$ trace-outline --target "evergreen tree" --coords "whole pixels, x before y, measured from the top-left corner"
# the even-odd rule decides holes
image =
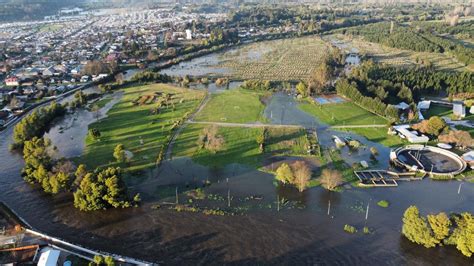
[[[439,242],[433,235],[424,217],[420,217],[418,208],[415,206],[410,206],[405,212],[403,217],[403,221],[402,234],[409,240],[418,244],[420,244],[428,248],[434,247]]]

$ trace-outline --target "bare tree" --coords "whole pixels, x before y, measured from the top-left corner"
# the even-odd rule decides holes
[[[320,178],[320,183],[321,181],[322,186],[329,190],[333,190],[337,187],[341,185],[343,182],[343,178],[341,173],[337,170],[328,169],[324,169]]]
[[[297,161],[296,162],[292,164],[293,171],[294,175],[294,184],[298,189],[300,192],[304,191],[307,187],[311,178],[312,174],[312,172],[310,168],[305,161]]]
[[[211,125],[211,126],[204,128],[198,140],[198,144],[200,148],[204,148],[214,153],[222,149],[225,143],[225,142],[224,138],[220,135],[218,133],[218,127],[215,125]]]

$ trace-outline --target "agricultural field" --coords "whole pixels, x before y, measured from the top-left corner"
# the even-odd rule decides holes
[[[220,67],[230,68],[232,71],[231,77],[238,79],[253,79],[276,80],[301,80],[309,78],[316,68],[321,62],[325,55],[329,53],[330,45],[318,37],[305,37],[299,38],[262,42],[250,44],[236,50],[228,51],[220,56]]]
[[[362,55],[366,55],[375,60],[373,61],[397,67],[407,67],[419,64],[424,60],[427,60],[433,64],[438,70],[448,70],[463,71],[468,69],[455,58],[446,54],[423,52],[417,52],[392,48],[376,43],[369,42],[360,37],[352,37],[340,34],[336,34],[326,37],[327,40],[334,40],[343,45],[349,52],[353,47]]]
[[[195,118],[196,121],[217,122],[242,123],[265,122],[265,118],[263,116],[265,106],[263,102],[263,97],[266,97],[265,93],[245,90],[233,90],[217,94],[213,94],[210,100]]]
[[[123,89],[124,94],[120,101],[109,110],[106,117],[90,125],[89,129],[99,129],[101,136],[96,140],[88,135],[86,139],[86,147],[83,155],[75,160],[79,163],[85,163],[90,169],[100,166],[118,166],[113,157],[114,147],[119,144],[123,144],[130,161],[120,166],[128,171],[141,170],[153,166],[160,150],[172,132],[173,124],[197,107],[204,96],[204,92],[195,90],[185,89],[163,84],[151,84],[153,85],[137,86]],[[156,108],[160,101],[165,101],[157,113]]]
[[[307,102],[299,103],[299,108],[304,111],[316,117],[320,121],[326,124],[333,126],[356,125],[372,125],[376,124],[378,125],[383,124],[383,125],[387,124],[387,120],[370,112],[365,110],[351,102],[338,103],[317,105]]]
[[[263,128],[225,127],[218,127],[218,136],[223,139],[222,145],[219,150],[213,152],[199,146],[198,140],[205,128],[211,126],[199,124],[188,124],[178,137],[174,145],[173,152],[173,157],[180,157],[184,156],[192,158],[196,162],[208,166],[222,166],[234,163],[238,163],[257,168],[262,166],[262,162],[265,156],[278,155],[305,155],[308,143],[304,130],[300,129],[268,128],[265,143],[264,153],[261,153],[257,141],[257,136],[262,134]]]

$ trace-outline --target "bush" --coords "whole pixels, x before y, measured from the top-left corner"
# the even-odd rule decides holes
[[[385,208],[389,207],[390,203],[389,202],[385,200],[380,200],[382,201],[377,202],[377,205],[381,207]]]
[[[349,233],[353,234],[357,232],[357,229],[353,226],[346,224],[344,227],[344,231],[348,232]]]

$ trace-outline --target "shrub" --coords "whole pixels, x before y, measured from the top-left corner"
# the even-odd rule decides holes
[[[390,203],[389,202],[385,200],[380,200],[382,201],[377,202],[377,205],[381,207],[385,208],[389,207]]]
[[[357,232],[357,229],[353,226],[346,224],[344,227],[344,231],[348,232],[349,233],[353,234]]]

